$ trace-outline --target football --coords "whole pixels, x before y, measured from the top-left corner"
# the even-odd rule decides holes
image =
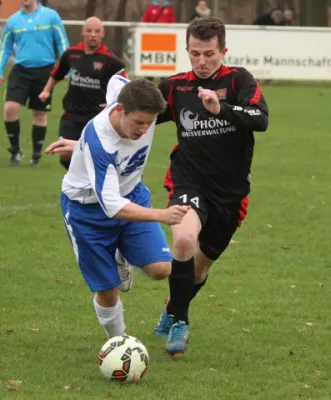
[[[99,354],[98,361],[101,373],[108,379],[122,383],[133,383],[138,381],[143,378],[147,371],[149,366],[149,356],[146,347],[136,338],[132,336],[125,335],[121,336],[116,336],[111,338],[103,345]]]

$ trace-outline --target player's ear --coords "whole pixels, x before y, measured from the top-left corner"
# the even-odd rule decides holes
[[[116,111],[121,112],[125,109],[124,108],[122,104],[121,103],[117,103],[116,107]]]

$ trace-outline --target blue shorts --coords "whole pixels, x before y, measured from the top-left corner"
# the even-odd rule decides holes
[[[172,256],[163,231],[160,224],[155,222],[142,222],[126,221],[107,217],[99,204],[83,204],[69,199],[63,192],[61,198],[61,205],[66,229],[70,239],[78,263],[83,276],[91,291],[94,292],[114,288],[120,285],[121,281],[117,269],[115,258],[115,252],[117,248],[132,266],[140,267],[157,262],[172,262]],[[139,184],[126,198],[137,204],[146,207],[150,207],[150,192],[143,184]]]

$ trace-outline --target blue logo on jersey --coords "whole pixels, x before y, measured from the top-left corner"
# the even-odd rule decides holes
[[[131,156],[125,169],[121,174],[121,176],[126,176],[139,169],[145,162],[147,154],[148,148],[148,144],[140,149],[134,154]]]

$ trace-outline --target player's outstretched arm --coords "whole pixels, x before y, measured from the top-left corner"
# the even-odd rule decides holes
[[[170,225],[179,224],[182,220],[191,207],[189,206],[180,206],[178,205],[172,206],[166,209],[156,209],[143,207],[131,202],[127,204],[114,215],[115,218],[126,220],[135,221],[154,221],[164,223]]]
[[[53,77],[50,77],[45,86],[43,90],[39,95],[39,97],[42,102],[46,102],[48,98],[49,98],[52,91],[57,82]]]
[[[72,153],[77,143],[77,141],[66,139],[61,139],[55,142],[54,142],[48,146],[45,150],[45,154],[58,154],[60,155],[66,153]]]

